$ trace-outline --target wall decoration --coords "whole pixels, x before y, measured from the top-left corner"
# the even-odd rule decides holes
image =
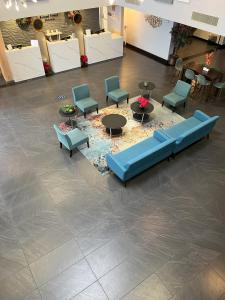
[[[137,5],[141,5],[143,2],[143,0],[125,0],[126,3]]]
[[[160,27],[162,24],[162,19],[159,17],[152,15],[145,15],[145,21],[147,22],[154,28]]]
[[[20,29],[24,30],[28,30],[29,26],[31,23],[32,18],[28,17],[30,18],[24,18],[16,19],[16,22]]]
[[[186,3],[190,3],[190,0],[177,0],[180,2]]]
[[[53,14],[51,14],[40,16],[40,19],[44,20],[45,22],[50,21],[54,21],[56,17],[58,17],[59,14],[57,13]]]
[[[68,22],[68,20],[77,24],[80,24],[82,21],[82,14],[81,16],[80,11],[67,11],[69,12],[65,12],[65,17],[67,20]]]
[[[39,31],[42,30],[43,26],[43,21],[41,19],[37,18],[33,21],[33,26],[35,30]]]

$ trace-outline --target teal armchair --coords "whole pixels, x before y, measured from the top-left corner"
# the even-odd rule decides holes
[[[217,82],[212,85],[219,90],[218,95],[219,98],[222,94],[223,89],[225,89],[225,82]]]
[[[129,100],[129,94],[127,91],[120,89],[120,85],[119,78],[118,76],[113,76],[106,79],[105,80],[105,85],[106,103],[110,99],[116,103],[117,107],[118,107],[119,102],[120,102],[126,99],[128,104]]]
[[[173,111],[174,111],[176,107],[182,104],[185,106],[187,100],[191,89],[191,85],[183,81],[179,80],[178,80],[175,87],[173,91],[165,96],[163,98],[162,107],[164,104],[165,103],[173,107]]]
[[[60,129],[57,125],[54,124],[53,126],[55,130],[57,137],[60,143],[60,148],[62,148],[62,145],[70,151],[70,157],[72,157],[72,151],[79,146],[84,143],[87,143],[88,148],[89,146],[89,140],[88,136],[87,136],[77,128],[74,129],[66,133],[61,130]]]
[[[73,98],[75,106],[77,106],[84,114],[85,119],[86,117],[86,113],[92,111],[96,109],[96,110],[98,114],[98,103],[92,98],[90,96],[89,88],[87,84],[82,84],[82,85],[74,87],[72,89]]]

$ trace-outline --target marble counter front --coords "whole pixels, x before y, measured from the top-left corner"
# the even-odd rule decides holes
[[[6,50],[6,52],[8,59],[9,64],[12,72],[14,82],[18,82],[38,77],[45,76],[45,72],[44,69],[40,50],[39,46],[27,46],[29,47],[24,47],[21,49]]]
[[[73,39],[71,39],[51,42],[47,41],[47,43],[49,54],[50,61],[53,72],[56,73],[71,69],[80,67],[81,65],[80,60],[80,56],[79,43],[77,38]]]
[[[114,58],[123,56],[123,37],[118,35],[114,35],[109,32],[104,32],[99,34],[85,35],[84,37],[86,54],[88,58],[88,63],[90,64]]]

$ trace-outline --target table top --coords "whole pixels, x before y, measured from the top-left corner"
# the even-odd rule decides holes
[[[64,117],[72,117],[76,115],[76,108],[75,111],[66,113],[61,109],[63,108],[59,108],[59,114]]]
[[[117,114],[111,114],[104,116],[102,119],[102,123],[106,128],[115,129],[119,129],[124,126],[126,125],[127,121],[125,117],[121,115]]]
[[[138,85],[140,89],[145,90],[153,90],[155,88],[155,84],[153,82],[147,81],[141,81]]]
[[[215,68],[210,68],[208,72],[206,73],[203,69],[203,65],[195,63],[196,62],[191,62],[185,65],[185,69],[189,69],[193,70],[196,74],[200,74],[203,75],[209,80],[214,82],[215,81],[222,81],[223,79],[224,74],[218,70],[214,69]]]
[[[150,113],[154,110],[154,106],[150,103],[149,104],[146,108],[140,108],[140,104],[137,100],[136,102],[133,102],[130,107],[131,107],[131,110],[136,113],[139,114],[145,114]]]

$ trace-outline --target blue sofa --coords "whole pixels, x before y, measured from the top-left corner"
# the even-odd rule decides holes
[[[160,130],[154,132],[153,137],[148,138],[141,142],[132,146],[125,150],[115,154],[107,154],[106,158],[109,169],[115,174],[124,182],[139,174],[150,167],[164,159],[172,155],[172,151],[174,147],[175,139],[166,135]]]
[[[169,137],[174,138],[176,141],[174,145],[173,152],[174,155],[200,139],[209,135],[216,123],[216,122],[219,118],[220,117],[216,116],[211,117],[204,113],[198,110],[196,110],[193,115],[193,116],[179,123],[168,129],[164,130],[162,130],[163,133]]]

